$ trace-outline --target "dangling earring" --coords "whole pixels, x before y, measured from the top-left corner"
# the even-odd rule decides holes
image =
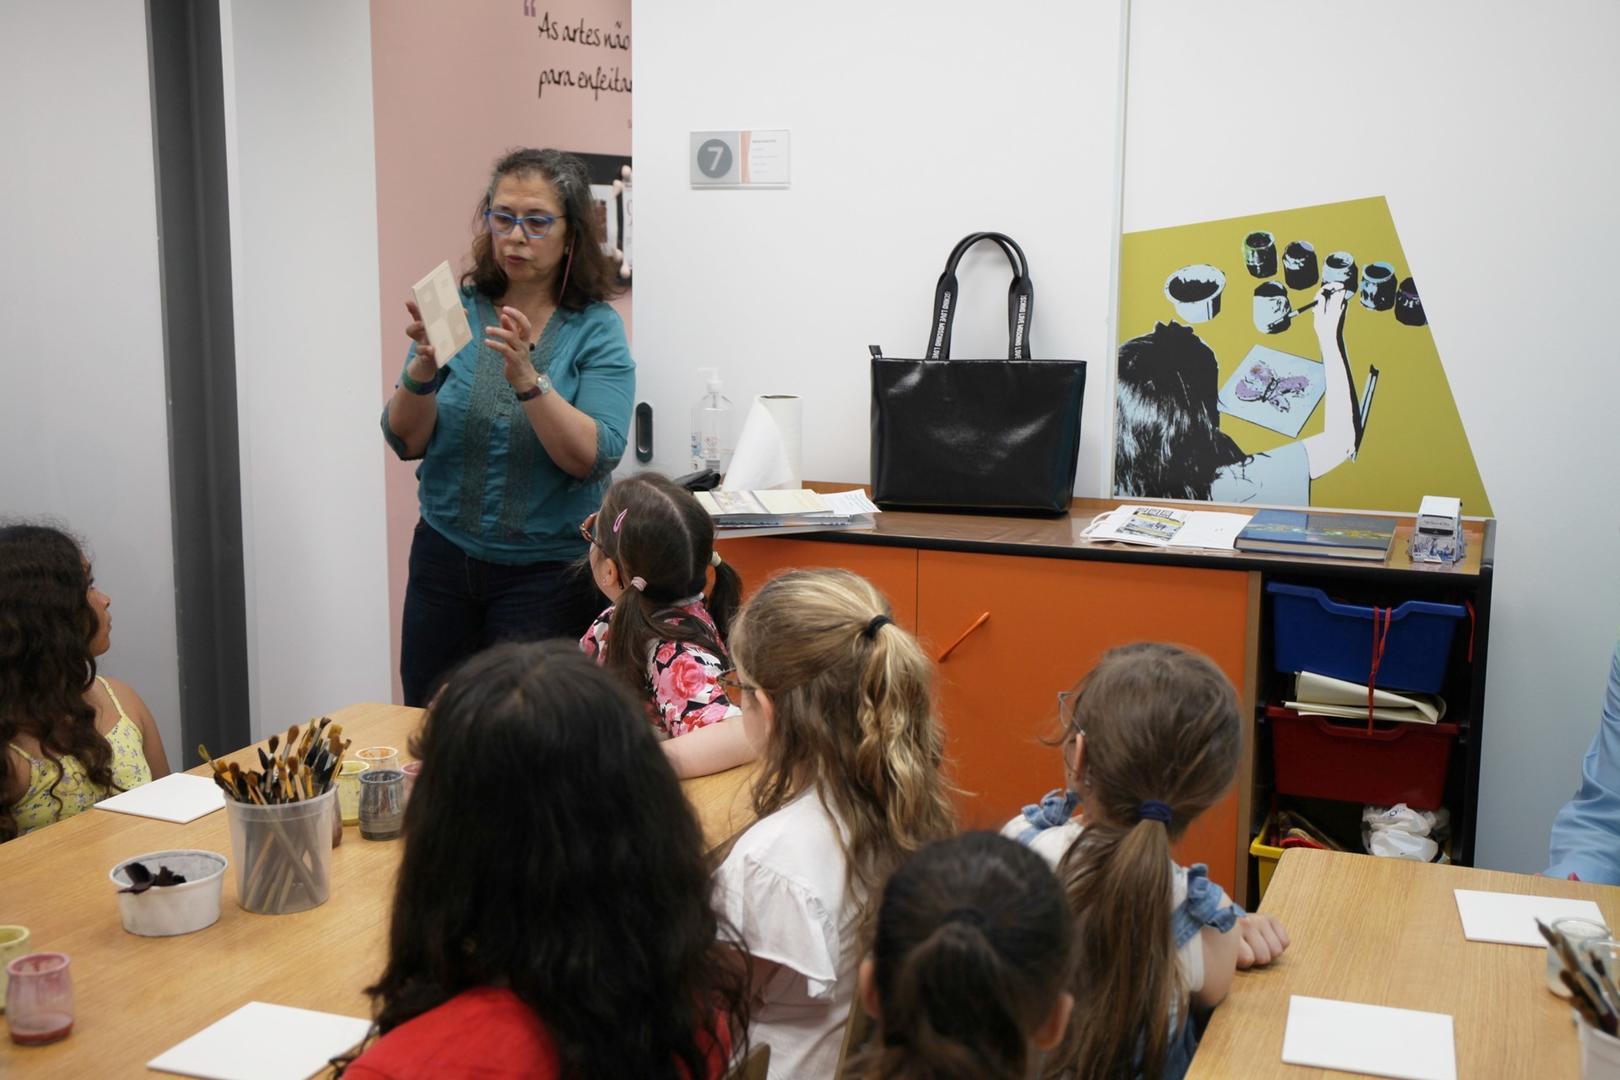
[[[558,291],[558,302],[560,303],[566,291],[566,287],[571,268],[572,257],[574,249],[574,240],[571,236],[567,256],[567,260],[565,266],[565,273]]]

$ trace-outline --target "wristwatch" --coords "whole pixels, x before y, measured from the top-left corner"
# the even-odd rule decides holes
[[[530,389],[516,393],[517,400],[521,402],[527,402],[551,392],[552,384],[547,374],[538,372],[536,382]]]

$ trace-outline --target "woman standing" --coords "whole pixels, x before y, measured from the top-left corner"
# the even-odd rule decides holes
[[[634,391],[634,368],[620,318],[605,301],[618,290],[617,270],[601,250],[586,167],[574,156],[553,150],[518,149],[498,161],[479,207],[472,249],[473,266],[462,278],[461,298],[476,338],[452,357],[436,357],[415,304],[407,301],[411,346],[404,371],[381,419],[385,441],[404,460],[418,460],[420,519],[413,538],[402,626],[401,675],[406,705],[425,705],[436,683],[456,662],[497,640],[580,635],[602,603],[587,575],[574,570],[585,548],[577,523],[595,511],[625,445]]]

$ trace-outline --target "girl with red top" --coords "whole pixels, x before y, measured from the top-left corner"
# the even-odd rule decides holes
[[[584,521],[581,531],[590,543],[589,564],[596,584],[612,602],[581,638],[580,648],[646,701],[650,721],[679,777],[709,775],[753,759],[754,754],[742,732],[738,709],[718,680],[731,666],[724,641],[741,598],[740,575],[715,552],[713,520],[689,491],[656,473],[640,473],[616,482],[603,499],[600,511]],[[711,566],[715,581],[706,598],[704,592]]]
[[[622,685],[564,642],[498,645],[463,664],[431,707],[412,748],[423,762],[405,817],[405,846],[394,898],[386,969],[369,992],[375,1002],[378,1037],[346,1070],[348,1080],[388,1080],[469,1075],[484,1077],[623,1077],[714,1080],[724,1074],[736,1037],[746,1031],[745,973],[731,948],[719,945],[702,834],[675,777],[646,733],[642,708]]]

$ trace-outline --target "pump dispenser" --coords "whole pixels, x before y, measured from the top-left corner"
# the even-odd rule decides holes
[[[731,407],[730,401],[721,394],[722,382],[716,368],[699,368],[699,374],[705,377],[705,393],[693,407],[692,420],[692,469],[697,470],[709,469],[722,474],[729,465],[732,448],[729,424]]]

